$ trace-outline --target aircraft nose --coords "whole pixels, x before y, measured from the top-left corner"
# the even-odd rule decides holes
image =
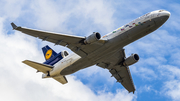
[[[169,11],[162,11],[161,14],[163,16],[165,16],[169,18],[171,14]]]
[[[164,11],[164,15],[169,16],[172,14],[168,11]]]

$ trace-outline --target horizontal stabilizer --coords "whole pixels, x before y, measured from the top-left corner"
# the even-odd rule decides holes
[[[43,64],[36,62],[28,60],[26,60],[22,62],[34,68],[39,71],[44,73],[48,73],[49,70],[50,72],[53,68],[53,66],[51,66]]]
[[[66,84],[68,82],[65,76],[57,76],[52,78],[63,84]]]

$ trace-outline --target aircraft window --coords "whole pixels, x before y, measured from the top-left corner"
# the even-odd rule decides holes
[[[145,14],[147,15],[151,14],[149,13]]]
[[[64,56],[65,56],[69,55],[67,51],[64,51]]]

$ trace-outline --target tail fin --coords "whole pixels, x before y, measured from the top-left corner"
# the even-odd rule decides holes
[[[50,59],[51,59],[57,55],[58,54],[47,45],[46,46],[42,48],[43,54],[44,52],[44,56],[46,60],[46,61]]]

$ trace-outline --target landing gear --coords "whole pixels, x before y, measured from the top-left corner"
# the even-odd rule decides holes
[[[47,76],[50,76],[50,72],[48,70],[47,74],[48,72]]]

